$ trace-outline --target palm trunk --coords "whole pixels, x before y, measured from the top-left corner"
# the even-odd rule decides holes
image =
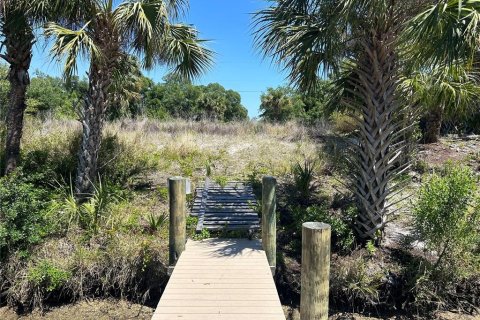
[[[78,161],[75,190],[77,197],[83,198],[92,192],[93,183],[96,181],[98,170],[98,157],[101,144],[102,135],[102,131],[105,119],[105,114],[108,104],[107,96],[109,87],[111,83],[111,77],[106,73],[102,72],[101,68],[93,61],[90,68],[89,81],[89,87],[83,110],[81,115],[82,117],[81,121],[83,130],[82,139]]]
[[[397,76],[397,60],[394,48],[395,33],[393,25],[385,22],[376,29],[371,30],[368,35],[360,44],[363,49],[363,54],[357,59],[353,77],[350,81],[354,98],[347,102],[352,107],[362,113],[359,119],[360,129],[357,135],[357,142],[354,147],[351,157],[356,170],[352,170],[352,179],[359,206],[360,212],[356,220],[355,227],[361,238],[381,240],[388,213],[387,201],[392,191],[391,181],[396,171],[401,170],[401,167],[394,168],[400,158],[402,143],[398,143],[399,137],[404,132],[399,131],[398,120],[402,108],[396,97],[396,93],[399,82]]]
[[[7,50],[6,55],[2,56],[10,65],[8,79],[10,83],[9,103],[6,118],[6,130],[5,157],[5,174],[9,174],[17,168],[20,155],[20,147],[23,129],[24,114],[26,107],[26,93],[30,80],[28,71],[31,64],[34,35],[28,23],[24,17],[20,16],[19,20],[24,20],[15,24],[4,23],[3,31],[5,39],[4,42]]]
[[[440,136],[441,128],[443,117],[443,107],[439,106],[439,107],[429,110],[425,117],[425,126],[423,132],[422,143],[434,143],[438,142]]]
[[[92,193],[94,184],[97,178],[98,172],[98,161],[99,151],[101,146],[102,134],[107,109],[111,100],[109,97],[109,90],[112,83],[112,74],[116,67],[118,57],[120,53],[120,46],[119,37],[115,35],[113,27],[110,20],[97,17],[95,23],[96,35],[94,39],[95,42],[102,52],[102,57],[98,58],[92,57],[89,73],[89,86],[83,109],[81,116],[82,130],[83,128],[82,140],[78,159],[78,163],[75,186],[76,197],[81,200]]]

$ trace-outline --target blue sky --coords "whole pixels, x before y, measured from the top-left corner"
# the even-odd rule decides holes
[[[183,22],[195,25],[200,32],[202,38],[211,40],[208,46],[217,53],[214,66],[208,73],[196,81],[197,84],[207,84],[213,82],[218,82],[226,88],[238,91],[242,97],[242,104],[248,109],[250,118],[257,116],[261,93],[269,87],[275,87],[285,83],[285,76],[278,67],[269,60],[264,60],[260,53],[253,47],[252,24],[252,13],[268,6],[268,1],[264,0],[190,0],[190,9]],[[32,71],[37,69],[52,75],[59,75],[61,71],[60,67],[48,57],[48,48],[40,44],[36,46],[32,63]],[[166,71],[164,68],[158,67],[153,70],[144,74],[160,83]],[[79,67],[79,75],[84,76],[87,65],[84,61]]]

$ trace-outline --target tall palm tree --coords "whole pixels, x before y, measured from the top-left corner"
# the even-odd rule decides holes
[[[342,103],[355,110],[358,116],[359,128],[349,156],[354,169],[351,176],[360,211],[356,221],[356,228],[360,236],[367,239],[380,239],[393,202],[387,202],[395,194],[395,186],[391,183],[396,174],[406,169],[406,165],[399,164],[404,147],[402,136],[407,128],[402,128],[400,120],[405,109],[400,92],[401,70],[399,59],[399,47],[397,41],[406,17],[410,15],[413,5],[420,1],[366,0],[328,1],[324,0],[276,0],[272,6],[256,14],[256,42],[263,52],[283,65],[289,74],[289,79],[301,89],[306,90],[314,89],[321,73],[326,74],[344,69],[340,76],[342,80],[335,83],[342,86]]]
[[[60,0],[0,0],[0,32],[2,36],[0,52],[0,56],[9,66],[8,79],[10,83],[9,103],[6,114],[6,119],[0,119],[6,123],[5,164],[4,173],[7,174],[13,171],[17,166],[20,154],[20,146],[23,129],[23,122],[25,107],[26,91],[30,83],[29,70],[32,57],[32,49],[36,39],[35,29],[43,26],[46,21],[51,20],[63,19],[71,17],[70,13],[75,11],[70,1],[66,3]]]
[[[32,50],[35,39],[34,32],[35,23],[42,18],[39,14],[25,5],[24,1],[5,0],[1,2],[0,15],[0,29],[2,36],[2,45],[3,51],[0,56],[4,60],[9,64],[9,68],[8,79],[10,83],[9,103],[6,114],[6,126],[5,163],[5,174],[12,172],[16,168],[20,153],[20,145],[23,128],[23,119],[26,106],[25,101],[27,87],[30,83],[29,70],[32,57]]]
[[[76,62],[79,55],[90,58],[89,79],[89,87],[81,114],[83,133],[75,186],[76,194],[81,197],[90,192],[97,173],[98,154],[106,110],[112,99],[109,91],[119,58],[128,53],[133,53],[141,59],[143,68],[150,69],[158,62],[172,67],[174,72],[188,78],[192,78],[201,74],[211,65],[213,52],[204,47],[204,41],[198,38],[198,32],[191,26],[175,23],[187,7],[188,0],[125,0],[115,8],[113,0],[75,0],[81,4],[73,29],[52,22],[46,26],[46,34],[54,39],[52,54],[59,59],[65,57],[65,74],[69,76],[76,72]]]

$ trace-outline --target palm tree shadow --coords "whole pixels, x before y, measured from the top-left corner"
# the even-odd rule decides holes
[[[250,240],[248,239],[237,239],[210,239],[202,240],[202,242],[213,249],[208,255],[212,256],[213,258],[228,257],[233,258],[243,256],[243,257],[254,256],[258,256],[259,252],[263,252],[261,241],[257,239]]]

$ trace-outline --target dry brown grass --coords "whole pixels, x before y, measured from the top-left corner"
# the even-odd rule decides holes
[[[259,180],[262,175],[273,175],[280,178],[290,175],[292,164],[303,161],[305,157],[312,159],[319,158],[318,149],[307,128],[295,123],[279,125],[252,122],[234,123],[188,122],[184,121],[161,122],[145,120],[125,120],[106,124],[104,132],[106,150],[101,155],[100,165],[105,181],[121,176],[119,185],[126,193],[125,197],[114,201],[105,213],[105,220],[93,234],[77,225],[67,227],[60,223],[60,230],[46,239],[30,252],[26,259],[23,253],[15,253],[0,269],[0,277],[4,283],[0,291],[9,288],[5,297],[11,306],[32,307],[43,307],[46,301],[75,301],[90,297],[122,297],[142,302],[159,295],[165,276],[165,267],[167,259],[168,222],[153,234],[148,224],[149,215],[167,213],[165,186],[168,177],[182,175],[191,178],[196,185],[206,177],[207,166],[211,169],[213,178],[221,178],[229,180]],[[32,170],[62,170],[63,178],[68,179],[68,171],[73,172],[80,125],[74,121],[41,121],[27,120],[23,140],[23,154]],[[65,211],[60,204],[52,207],[51,217],[54,222],[65,221]],[[61,204],[58,195],[52,198]]]

